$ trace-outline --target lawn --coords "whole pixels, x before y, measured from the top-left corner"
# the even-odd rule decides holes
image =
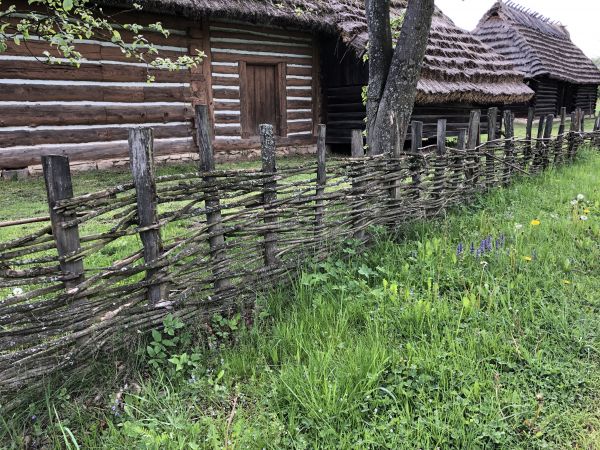
[[[600,315],[600,154],[583,150],[578,164],[549,172],[480,198],[475,205],[453,211],[444,219],[402,227],[393,235],[374,229],[374,245],[363,254],[349,241],[339,257],[306,269],[290,288],[281,288],[258,300],[252,327],[237,317],[214,317],[209,328],[167,321],[165,332],[156,331],[138,351],[138,356],[95,362],[103,374],[73,381],[77,385],[49,387],[45,398],[0,421],[0,437],[10,449],[28,445],[76,448],[391,448],[395,449],[498,448],[597,448],[600,444]],[[26,206],[14,205],[12,217]],[[163,354],[151,354],[162,345]]]

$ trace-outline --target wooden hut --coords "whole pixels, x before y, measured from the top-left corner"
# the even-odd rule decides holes
[[[142,125],[154,127],[155,133],[155,152],[161,159],[174,160],[196,156],[193,105],[208,104],[217,160],[235,160],[256,157],[259,151],[258,123],[269,122],[275,124],[279,152],[284,153],[305,153],[314,151],[317,124],[327,120],[333,143],[350,137],[350,129],[363,124],[364,110],[360,97],[360,87],[366,83],[365,66],[359,59],[366,45],[366,23],[362,0],[282,0],[276,3],[264,0],[149,0],[144,2],[144,13],[123,13],[126,0],[104,0],[99,2],[108,13],[120,10],[119,21],[143,24],[159,21],[172,32],[169,39],[157,34],[151,36],[162,57],[194,54],[197,49],[206,52],[206,58],[198,67],[174,72],[150,69],[141,62],[129,59],[113,44],[92,39],[79,39],[75,46],[86,58],[78,69],[65,64],[46,66],[35,59],[49,48],[34,38],[27,46],[10,44],[7,52],[0,54],[0,169],[22,168],[38,164],[42,154],[66,154],[77,165],[103,168],[127,162],[127,128]],[[420,118],[429,117],[428,122],[460,112],[459,122],[463,122],[470,107],[525,100],[530,93],[518,74],[497,57],[481,56],[477,52],[490,53],[478,41],[458,29],[437,13],[422,81],[419,85]],[[148,73],[156,77],[154,83],[145,82]],[[27,0],[17,0],[26,10]],[[444,108],[430,106],[443,103]]]
[[[589,115],[595,111],[600,75],[600,71],[571,40],[568,30],[562,25],[511,2],[498,1],[483,17],[474,32],[477,37],[493,48],[525,74],[527,83],[536,93],[528,106],[534,107],[537,114],[558,114],[561,107],[566,107],[569,112],[580,107]]]

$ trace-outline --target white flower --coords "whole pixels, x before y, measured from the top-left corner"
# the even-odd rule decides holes
[[[588,219],[588,217],[584,215],[582,215],[581,217],[580,215],[580,220],[585,221],[589,220]]]
[[[575,199],[573,200],[569,203],[573,206],[577,205],[578,203],[579,202]]]
[[[519,230],[523,229],[524,226],[522,224],[518,223],[515,224],[515,229],[518,230]]]
[[[12,294],[13,292],[13,296],[19,296],[23,294],[23,289],[16,287],[18,288],[14,288]]]
[[[586,197],[582,194],[578,194],[577,196],[577,200],[579,201],[583,201],[585,198]]]

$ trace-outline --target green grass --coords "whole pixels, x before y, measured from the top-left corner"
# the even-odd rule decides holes
[[[584,151],[580,162],[494,192],[440,220],[403,227],[394,236],[378,231],[374,246],[358,255],[350,244],[343,258],[330,260],[301,274],[291,288],[282,288],[258,300],[254,326],[235,331],[214,322],[208,338],[198,338],[192,351],[202,357],[199,367],[168,377],[168,371],[151,371],[141,362],[136,366],[114,360],[114,367],[104,364],[104,385],[90,378],[79,383],[76,396],[56,387],[49,388],[46,399],[0,421],[0,435],[8,446],[21,447],[25,440],[49,447],[86,448],[310,448],[477,449],[598,448],[600,444],[600,289],[600,154]],[[470,253],[469,244],[490,236],[507,241],[480,259]],[[584,193],[587,204],[574,211],[570,201]],[[584,208],[589,208],[588,221],[579,220]],[[457,245],[462,242],[467,250],[457,257]],[[140,370],[129,373],[125,367],[136,367]]]

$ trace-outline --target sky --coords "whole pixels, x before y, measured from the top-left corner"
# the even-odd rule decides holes
[[[567,27],[573,41],[579,47],[590,57],[600,57],[600,0],[517,0],[516,3],[560,22]],[[482,16],[495,2],[495,0],[435,0],[436,5],[460,27],[469,30],[474,29]]]

